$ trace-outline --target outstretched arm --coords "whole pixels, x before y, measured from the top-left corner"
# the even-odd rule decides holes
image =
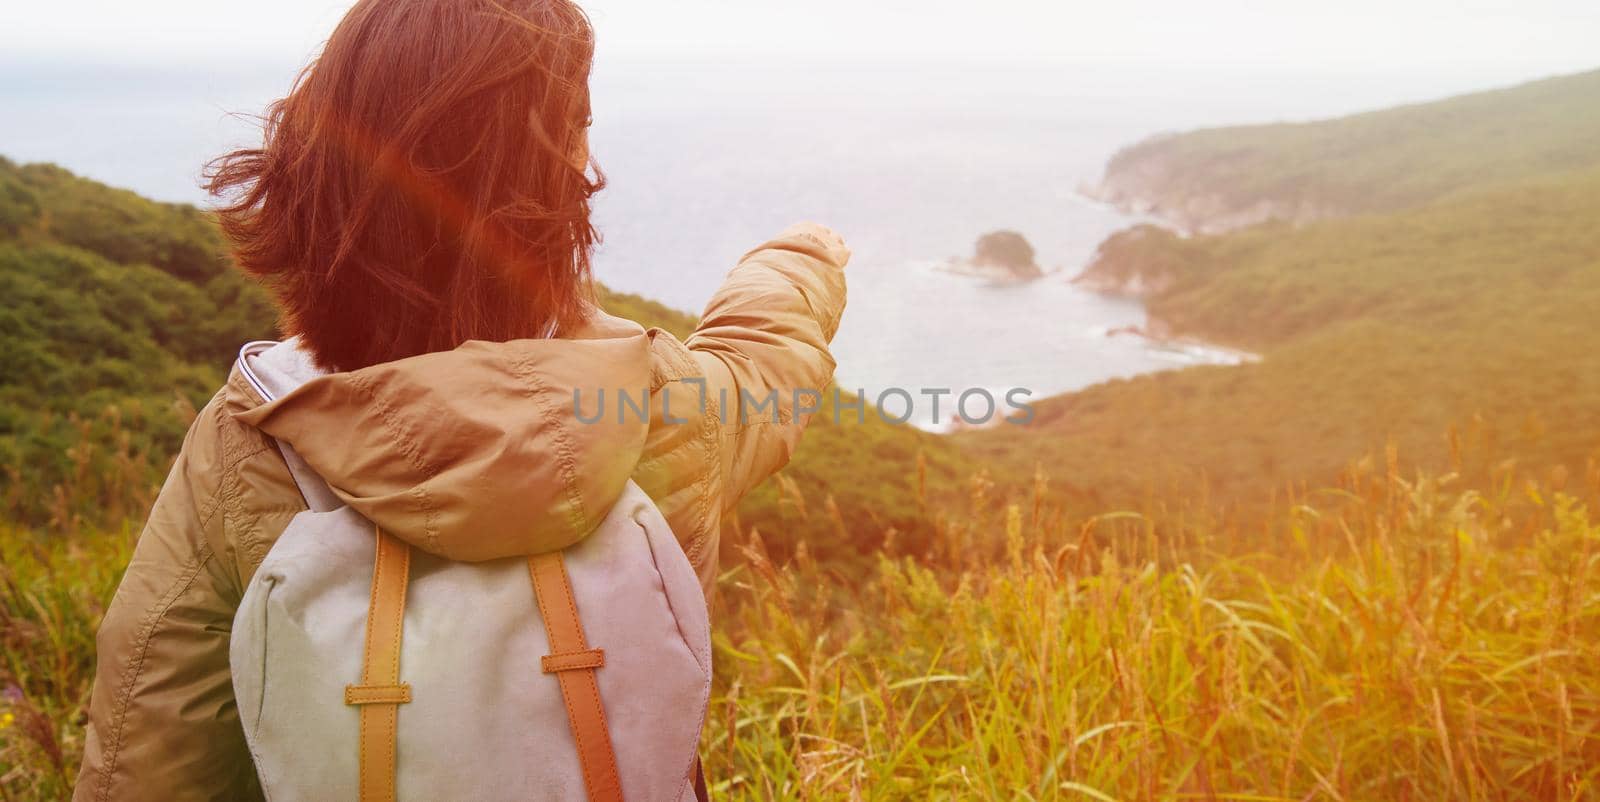
[[[720,416],[720,464],[725,503],[729,506],[788,461],[811,414],[806,409],[821,400],[806,393],[821,393],[830,383],[835,363],[828,349],[847,301],[844,268],[851,254],[838,234],[818,224],[799,224],[745,255],[707,305],[698,328],[686,343],[707,380],[709,403],[716,405],[727,399]]]

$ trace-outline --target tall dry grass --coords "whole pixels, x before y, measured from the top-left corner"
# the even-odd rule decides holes
[[[0,800],[55,800],[68,798],[83,750],[83,728],[94,667],[94,636],[98,623],[130,557],[134,538],[129,527],[115,532],[83,532],[72,537],[43,535],[0,524]]]
[[[800,555],[790,566],[771,565],[755,536],[741,548],[748,557],[724,577],[717,641],[718,690],[705,743],[706,767],[727,798],[883,799],[1572,800],[1600,798],[1600,527],[1574,498],[1509,476],[1490,492],[1457,487],[1451,478],[1402,480],[1390,471],[1351,479],[1343,488],[1295,496],[1271,528],[1283,538],[1283,549],[1239,556],[1166,548],[1147,514],[1105,514],[1065,528],[1026,501],[1003,508],[989,542],[1005,544],[999,556],[977,565],[928,564],[910,555],[881,557],[872,580],[846,586]],[[944,530],[962,550],[973,546],[967,526],[946,521]]]
[[[1042,475],[1028,495],[1006,499],[980,475],[962,510],[929,511],[939,537],[916,554],[899,553],[892,533],[854,533],[888,546],[865,567],[818,564],[802,546],[786,564],[774,564],[757,533],[733,534],[715,611],[717,680],[702,753],[717,796],[734,799],[840,799],[1574,800],[1600,798],[1600,528],[1579,498],[1595,500],[1598,470],[1578,490],[1563,474],[1531,482],[1510,473],[1475,489],[1450,478],[1402,479],[1392,453],[1385,467],[1354,469],[1339,488],[1282,493],[1278,513],[1243,540],[1224,516],[1201,502],[1083,516],[1057,506]],[[76,770],[93,662],[93,630],[131,550],[130,530],[47,534],[0,527],[0,800],[63,799]],[[1280,547],[1230,554],[1234,542],[1259,543],[1269,535]],[[794,497],[789,503],[829,516],[827,501]]]

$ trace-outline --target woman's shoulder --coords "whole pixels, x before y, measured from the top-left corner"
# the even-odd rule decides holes
[[[197,414],[186,437],[175,469],[183,472],[182,485],[213,553],[230,559],[245,583],[292,516],[305,507],[285,462],[272,439],[234,416],[266,402],[235,366],[221,388]]]
[[[695,378],[701,371],[687,346],[673,333],[664,328],[649,326],[632,319],[611,314],[597,306],[591,308],[583,327],[572,335],[570,339],[617,339],[641,337],[647,341],[650,358],[651,391],[655,392],[668,382]]]

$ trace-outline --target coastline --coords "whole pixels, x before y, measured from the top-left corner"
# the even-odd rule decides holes
[[[1344,210],[1305,198],[1243,197],[1217,189],[1184,190],[1176,188],[1194,181],[1195,168],[1180,163],[1178,158],[1162,150],[1182,134],[1160,134],[1124,148],[1110,158],[1099,181],[1078,185],[1078,193],[1091,201],[1168,228],[1185,237],[1219,234],[1271,221],[1282,221],[1298,226],[1343,214]]]
[[[1157,349],[1171,353],[1175,361],[1189,365],[1212,364],[1235,365],[1260,361],[1261,354],[1209,340],[1196,335],[1172,333],[1171,323],[1153,312],[1149,303],[1152,297],[1171,287],[1175,280],[1169,271],[1138,260],[1132,262],[1127,254],[1108,255],[1108,248],[1120,251],[1119,242],[1144,240],[1155,230],[1167,233],[1182,241],[1231,229],[1230,221],[1201,224],[1198,229],[1187,227],[1162,211],[1160,204],[1132,196],[1104,192],[1105,181],[1095,185],[1080,185],[1077,192],[1087,202],[1116,211],[1131,219],[1132,224],[1105,237],[1097,248],[1094,259],[1069,280],[1075,285],[1104,296],[1137,300],[1144,309],[1146,319],[1144,325],[1111,328],[1101,332],[1104,337],[1131,336],[1142,338]],[[1108,262],[1115,259],[1126,260],[1121,265]]]

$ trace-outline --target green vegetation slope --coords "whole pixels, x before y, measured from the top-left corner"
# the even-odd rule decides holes
[[[159,203],[82,179],[49,164],[20,166],[0,158],[0,292],[7,300],[0,312],[0,470],[4,470],[4,498],[8,515],[21,521],[73,526],[84,517],[117,519],[146,503],[195,410],[215,391],[239,343],[271,334],[275,315],[263,294],[229,268],[218,232],[204,214],[190,206]]]
[[[1272,223],[1221,235],[1184,238],[1150,226],[1113,236],[1086,275],[1104,285],[1139,288],[1156,328],[1257,351],[1261,361],[1233,367],[1208,367],[1117,381],[1039,403],[1034,424],[962,436],[974,455],[1011,463],[1019,473],[1038,460],[1085,495],[1104,503],[1207,497],[1250,506],[1305,481],[1326,484],[1354,460],[1382,465],[1397,454],[1401,464],[1491,479],[1515,463],[1559,485],[1600,475],[1600,354],[1593,348],[1600,310],[1600,168],[1454,194],[1445,200],[1401,212],[1322,221],[1298,227]]]
[[[1276,218],[1298,221],[1365,212],[1384,212],[1414,207],[1466,189],[1583,169],[1600,163],[1600,70],[1434,101],[1315,122],[1224,127],[1156,137],[1124,149],[1111,159],[1098,195],[1118,204],[1149,209],[1188,230],[1216,231]]]

